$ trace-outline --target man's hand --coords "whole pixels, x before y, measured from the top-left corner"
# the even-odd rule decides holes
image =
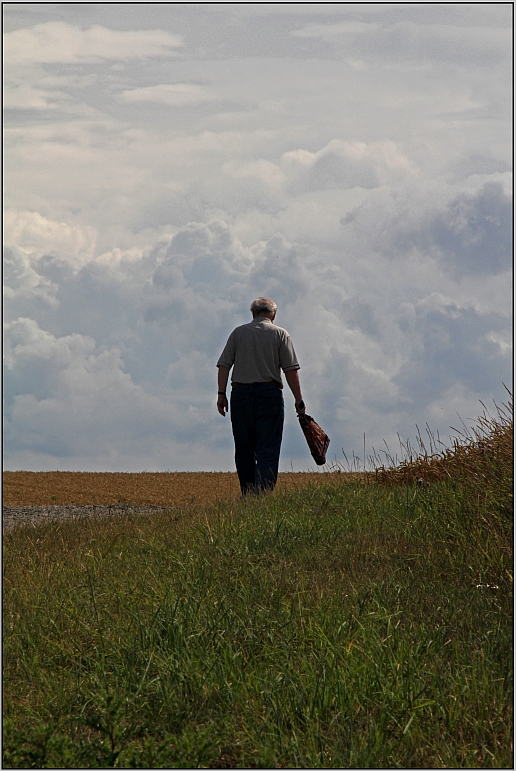
[[[302,399],[300,400],[295,402],[295,408],[298,415],[304,415],[306,410],[305,409],[305,405],[303,400]]]
[[[223,416],[229,411],[229,407],[227,398],[225,394],[219,394],[217,401],[217,408],[219,413]]]
[[[225,394],[230,370],[226,367],[222,365],[218,365],[218,391],[217,408],[219,413],[223,416],[229,411],[229,407],[227,398]]]

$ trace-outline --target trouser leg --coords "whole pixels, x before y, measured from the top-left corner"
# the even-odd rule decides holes
[[[253,414],[253,396],[251,386],[233,389],[231,395],[231,419],[235,448],[235,463],[242,494],[255,491],[255,470],[256,464],[255,457],[256,435]]]
[[[276,484],[278,473],[280,452],[284,420],[284,405],[282,392],[279,388],[265,384],[255,396],[254,411],[254,423],[256,435],[255,455],[256,459],[256,485],[258,490],[272,490]]]

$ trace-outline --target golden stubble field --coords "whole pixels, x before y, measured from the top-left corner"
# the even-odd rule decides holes
[[[156,473],[152,472],[130,473],[106,472],[48,472],[4,471],[3,476],[3,506],[94,505],[106,506],[120,504],[134,505],[177,506],[214,503],[218,500],[236,499],[241,495],[236,473],[226,472],[170,472]],[[311,484],[322,484],[331,480],[340,482],[355,481],[360,474],[333,472],[303,472],[299,473],[280,473],[276,490],[296,489]]]

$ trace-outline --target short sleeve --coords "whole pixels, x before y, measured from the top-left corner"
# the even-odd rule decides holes
[[[216,367],[223,366],[229,369],[233,366],[235,359],[236,345],[234,331],[229,337],[225,347],[217,363]]]
[[[300,369],[300,366],[298,362],[290,336],[286,332],[282,337],[279,349],[279,360],[281,369],[285,372],[287,371]]]

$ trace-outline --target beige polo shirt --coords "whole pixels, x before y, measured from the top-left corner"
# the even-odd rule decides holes
[[[286,330],[274,325],[270,319],[265,317],[257,317],[250,322],[236,328],[229,337],[226,345],[218,361],[217,366],[233,367],[231,382],[248,384],[248,383],[276,381],[282,386],[281,371],[298,370],[299,366],[290,336]]]

